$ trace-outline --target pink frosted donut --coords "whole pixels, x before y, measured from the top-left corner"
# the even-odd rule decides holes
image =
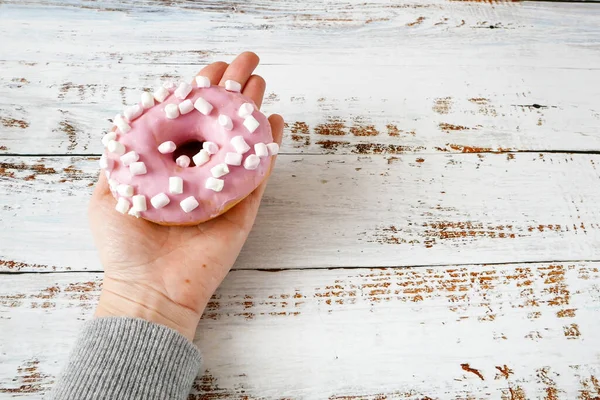
[[[269,122],[264,114],[259,111],[251,99],[239,93],[241,84],[228,80],[225,88],[211,85],[207,77],[198,76],[194,84],[181,83],[178,87],[166,84],[156,89],[155,93],[143,92],[140,103],[125,110],[123,114],[114,118],[115,129],[104,136],[102,141],[106,149],[100,160],[100,165],[107,175],[111,192],[117,200],[116,211],[166,225],[188,225],[200,223],[220,215],[247,196],[267,177],[272,158],[278,151],[278,145],[274,143]],[[182,149],[192,141],[198,148],[194,154],[176,156],[178,148]]]

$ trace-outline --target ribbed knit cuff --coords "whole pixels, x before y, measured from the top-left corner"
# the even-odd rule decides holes
[[[170,328],[139,319],[119,317],[96,318],[86,324],[79,337],[67,364],[50,397],[55,400],[72,399],[84,400],[91,399],[186,399],[200,367],[201,359],[199,350],[186,338]]]

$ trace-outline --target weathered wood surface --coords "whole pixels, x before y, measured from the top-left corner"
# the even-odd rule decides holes
[[[261,0],[246,1],[66,0],[0,0],[0,155],[0,310],[0,398],[41,398],[50,388],[82,323],[92,315],[101,284],[100,269],[84,216],[96,173],[100,138],[116,111],[137,99],[139,91],[163,80],[187,79],[202,65],[252,48],[264,61],[259,71],[269,82],[263,110],[283,114],[287,121],[284,144],[255,229],[234,270],[209,305],[195,341],[205,354],[204,371],[195,383],[191,399],[548,399],[600,399],[600,269],[600,155],[600,24],[600,5],[594,4],[352,0],[342,2]]]
[[[397,3],[373,2],[326,3],[315,0],[291,5],[283,1],[231,2],[132,2],[18,1],[0,5],[0,35],[3,39],[0,60],[0,152],[7,154],[100,154],[99,138],[109,126],[108,120],[126,104],[137,101],[141,89],[155,86],[160,79],[188,79],[202,64],[251,48],[261,55],[264,63],[259,72],[269,79],[265,111],[282,113],[288,121],[283,151],[290,153],[346,153],[538,150],[599,150],[600,86],[596,84],[600,62],[599,6],[591,4],[505,3],[482,5],[454,2]]]
[[[281,156],[267,191],[256,225],[236,267],[243,269],[402,266],[459,263],[487,263],[562,260],[600,260],[600,210],[596,202],[600,197],[600,156],[526,153],[506,154],[451,154],[386,156]],[[0,232],[3,249],[0,259],[0,269],[4,271],[100,270],[86,221],[87,204],[97,172],[97,158],[64,157],[52,158],[0,157],[0,220],[4,228]]]
[[[204,369],[194,386],[192,399],[316,398],[349,399],[592,399],[600,397],[600,339],[598,282],[600,275],[598,263],[545,263],[490,266],[315,270],[270,272],[233,271],[210,303],[195,340],[204,354]],[[4,275],[0,306],[0,397],[25,396],[40,399],[55,379],[81,324],[91,315],[101,287],[101,275],[92,273]]]

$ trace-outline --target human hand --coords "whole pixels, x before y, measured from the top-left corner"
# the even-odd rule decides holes
[[[105,175],[101,174],[90,203],[89,214],[92,232],[105,270],[103,285],[96,316],[122,316],[143,318],[175,329],[191,340],[207,303],[234,263],[253,225],[266,184],[267,179],[251,194],[223,215],[196,226],[161,226],[140,218],[125,217],[114,210],[116,201],[110,192]],[[264,79],[252,73],[259,63],[259,58],[254,52],[241,53],[230,65],[221,61],[206,66],[199,74],[209,77],[212,83],[223,86],[226,80],[231,79],[242,83],[242,93],[251,98],[260,108],[266,87]],[[281,143],[283,128],[283,119],[278,115],[273,115],[269,118],[275,143]]]

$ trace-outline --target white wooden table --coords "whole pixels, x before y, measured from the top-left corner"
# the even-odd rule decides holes
[[[469,3],[440,0],[251,1],[63,0],[0,0],[0,398],[42,398],[50,389],[83,322],[91,317],[101,284],[102,271],[87,228],[86,207],[97,172],[101,136],[114,112],[162,79],[189,79],[202,65],[251,48],[262,56],[260,72],[269,82],[264,111],[281,113],[287,120],[283,149],[253,232],[233,272],[212,300],[195,338],[206,360],[189,399],[598,399],[600,389],[600,4],[586,3]]]

